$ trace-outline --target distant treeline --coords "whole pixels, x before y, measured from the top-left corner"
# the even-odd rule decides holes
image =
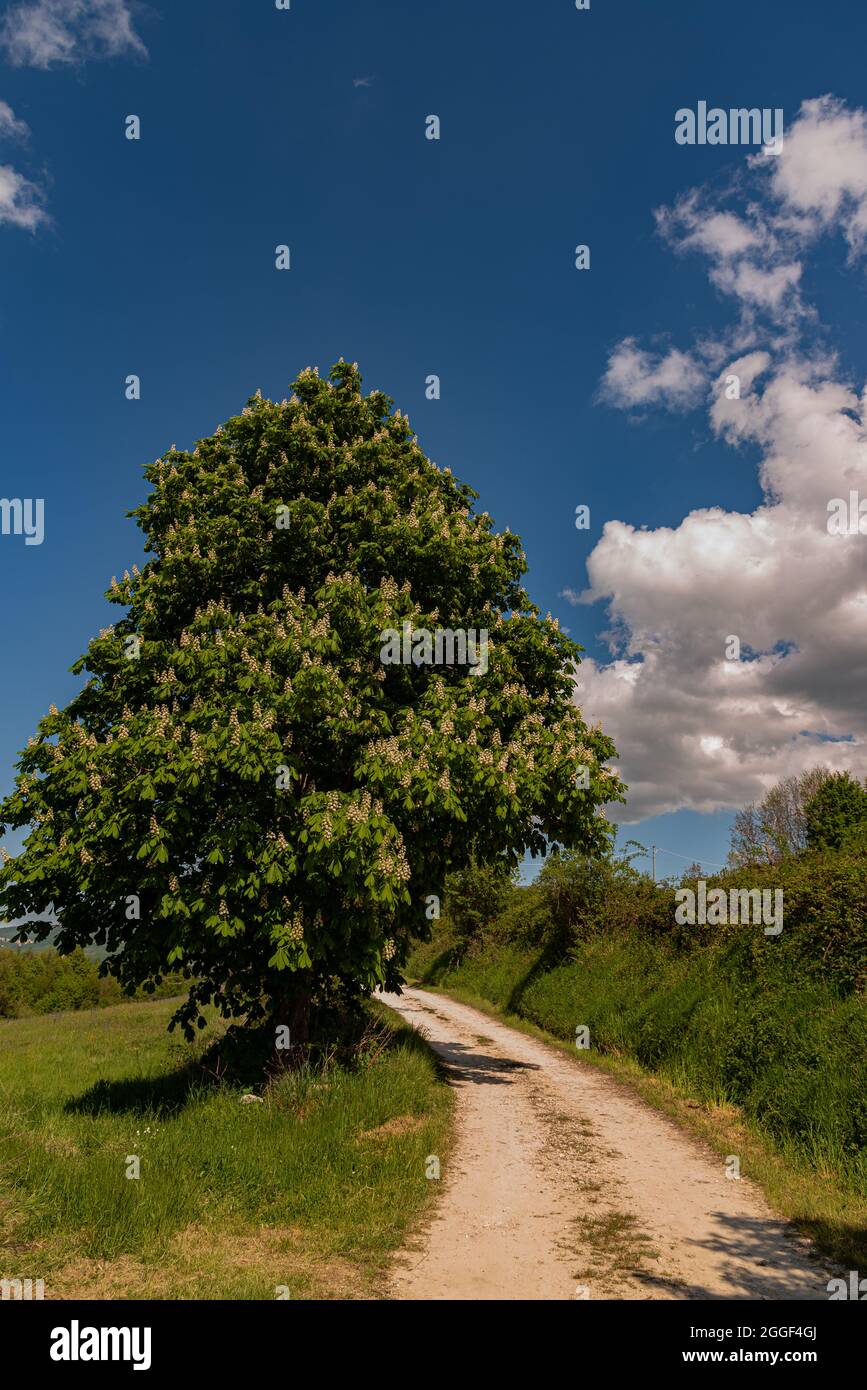
[[[61,956],[52,948],[35,951],[4,944],[0,949],[0,1018],[12,1018],[70,1010],[86,1009],[116,1004],[125,998],[118,981],[112,977],[100,977],[98,964],[77,947],[70,955]],[[151,996],[140,992],[136,997],[141,999],[172,996],[183,992],[188,987],[180,974],[172,974]]]

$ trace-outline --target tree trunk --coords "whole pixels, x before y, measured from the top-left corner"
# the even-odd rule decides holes
[[[274,1032],[275,1066],[279,1069],[300,1067],[308,1059],[311,1027],[311,991],[309,985],[295,981],[295,987],[272,997],[271,1020]]]

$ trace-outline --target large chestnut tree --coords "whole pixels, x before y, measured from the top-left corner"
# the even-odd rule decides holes
[[[306,369],[282,403],[257,397],[190,452],[170,450],[144,471],[152,491],[134,515],[146,538],[147,563],[112,583],[107,595],[123,612],[73,667],[86,680],[66,709],[51,708],[21,756],[15,790],[0,806],[0,829],[27,827],[23,850],[0,868],[0,911],[41,939],[55,926],[60,951],[94,942],[107,950],[106,966],[127,988],[154,988],[172,969],[186,972],[190,993],[173,1018],[189,1034],[209,1002],[228,1017],[285,1024],[303,1042],[317,1011],[335,993],[357,1002],[379,985],[395,988],[412,938],[427,935],[448,871],[495,860],[511,865],[554,842],[591,852],[607,841],[603,804],[622,797],[621,783],[606,764],[616,750],[599,729],[587,728],[574,701],[574,666],[580,649],[534,608],[520,584],[526,566],[519,539],[474,509],[477,493],[425,458],[406,417],[378,390],[364,396],[357,367],[340,361],[325,379]],[[488,633],[487,671],[457,664],[382,662],[384,631],[439,629]]]

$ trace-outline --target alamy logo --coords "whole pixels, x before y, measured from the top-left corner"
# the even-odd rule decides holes
[[[829,1301],[846,1300],[863,1301],[867,1300],[867,1278],[859,1278],[859,1271],[849,1271],[848,1286],[846,1280],[842,1278],[832,1278],[826,1286],[829,1294]]]
[[[134,1370],[148,1370],[151,1365],[151,1329],[135,1327],[81,1327],[77,1319],[73,1319],[69,1327],[55,1327],[51,1333],[50,1358],[55,1361],[132,1361]]]
[[[829,535],[867,535],[867,498],[860,498],[858,490],[850,490],[848,500],[841,498],[829,499],[827,506],[828,515],[827,530]]]
[[[707,102],[702,100],[697,103],[697,109],[681,108],[675,112],[675,141],[682,145],[761,145],[776,156],[783,150],[783,109],[756,108],[708,109]]]
[[[4,1279],[0,1280],[0,1301],[25,1301],[44,1300],[44,1281],[40,1279]]]
[[[783,928],[783,902],[784,894],[782,889],[733,889],[714,888],[708,894],[705,880],[697,880],[697,891],[689,888],[676,889],[675,897],[678,905],[675,912],[675,922],[680,925],[730,925],[744,924],[763,925],[765,936],[778,936]]]
[[[415,629],[409,621],[403,623],[401,633],[391,627],[380,632],[380,659],[383,664],[469,665],[473,675],[484,675],[488,669],[488,629],[474,630],[437,628],[433,633],[425,629]]]
[[[44,499],[1,498],[0,503],[0,534],[7,536],[13,534],[17,536],[24,535],[26,545],[42,545],[44,538]]]

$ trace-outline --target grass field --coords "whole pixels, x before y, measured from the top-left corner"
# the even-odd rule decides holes
[[[329,1299],[377,1297],[390,1255],[435,1195],[425,1175],[425,1158],[447,1150],[451,1097],[429,1051],[414,1033],[391,1022],[356,1070],[330,1069],[284,1076],[263,1092],[263,1103],[242,1103],[243,1089],[211,1081],[197,1062],[216,1030],[213,1023],[191,1047],[164,1031],[176,1004],[161,1001],[0,1022],[0,1278],[43,1278],[46,1298],[273,1299],[277,1297]],[[132,1156],[139,1159],[140,1177],[126,1177]]]

